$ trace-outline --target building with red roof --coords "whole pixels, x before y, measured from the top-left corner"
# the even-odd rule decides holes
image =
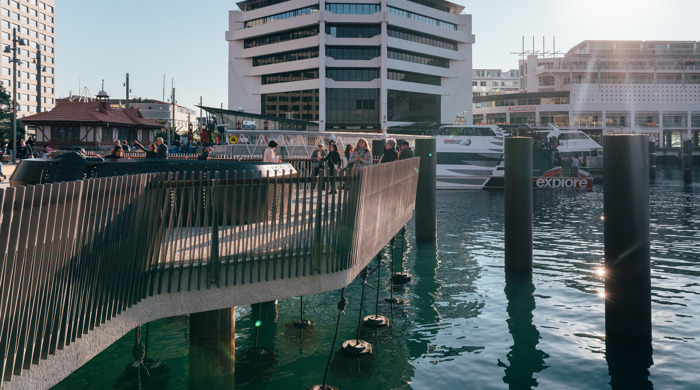
[[[115,108],[110,106],[108,95],[103,90],[97,95],[98,100],[87,102],[59,100],[52,110],[21,118],[23,123],[30,126],[34,126],[36,133],[36,146],[56,148],[79,146],[91,149],[108,147],[112,146],[119,140],[126,140],[130,143],[134,140],[138,140],[143,144],[154,142],[156,132],[162,129],[163,125],[152,120],[144,118],[138,108]]]

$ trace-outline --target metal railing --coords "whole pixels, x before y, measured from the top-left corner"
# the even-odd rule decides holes
[[[418,175],[418,158],[346,171],[332,177],[297,175],[272,177],[238,172],[144,174],[0,189],[0,355],[0,385],[60,349],[66,348],[77,339],[141,301],[157,294],[230,287],[265,281],[332,273],[367,264],[412,216]]]

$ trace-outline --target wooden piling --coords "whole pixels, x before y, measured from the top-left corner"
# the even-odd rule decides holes
[[[415,215],[416,237],[417,241],[434,241],[436,238],[437,222],[436,217],[436,140],[432,139],[416,139],[415,144],[415,156],[420,158],[419,173],[416,196],[415,211]]]
[[[504,184],[505,220],[505,266],[506,272],[531,272],[533,260],[533,194],[532,171],[533,166],[532,137],[510,137],[505,139],[505,180]]]

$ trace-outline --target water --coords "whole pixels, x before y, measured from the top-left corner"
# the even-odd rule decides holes
[[[378,312],[392,319],[393,327],[376,331],[361,329],[361,338],[375,345],[376,356],[358,361],[334,353],[327,383],[344,390],[358,389],[571,389],[697,389],[697,363],[700,359],[700,330],[696,322],[700,315],[700,171],[696,169],[694,185],[685,188],[678,167],[660,170],[651,191],[652,310],[653,330],[652,350],[641,349],[616,351],[606,348],[604,335],[603,266],[603,194],[600,185],[593,192],[535,191],[534,242],[535,268],[532,280],[506,282],[503,265],[503,192],[494,191],[438,191],[438,245],[416,245],[412,222],[407,227],[404,263],[414,282],[394,292],[407,300],[408,305],[391,307],[382,300]],[[258,345],[275,350],[277,358],[271,367],[254,366],[238,358],[235,374],[210,384],[208,388],[263,389],[302,389],[322,381],[335,329],[339,291],[304,297],[305,317],[317,322],[314,328],[301,332],[287,325],[299,317],[299,298],[279,300],[275,321],[262,321]],[[170,370],[168,378],[143,387],[155,389],[188,389],[188,350],[189,330],[187,316],[159,320],[150,325],[148,355],[163,360]],[[54,388],[135,388],[134,384],[118,379],[131,358],[134,335],[130,333]],[[347,288],[349,304],[340,329],[338,343],[356,338],[361,286],[358,279]],[[253,345],[256,313],[249,306],[237,308],[237,353]],[[375,314],[376,291],[366,288],[364,315]],[[386,250],[379,297],[388,297],[388,254]],[[376,271],[367,282],[377,286]]]

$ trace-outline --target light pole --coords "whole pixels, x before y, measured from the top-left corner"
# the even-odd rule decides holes
[[[37,53],[36,58],[33,62],[37,64],[37,113],[42,113],[42,72],[46,70],[45,66],[41,66],[41,50],[38,44],[37,46]]]
[[[17,115],[16,92],[17,62],[21,63],[21,60],[17,60],[17,45],[26,46],[24,39],[18,38],[17,39],[16,28],[13,28],[12,43],[12,47],[6,46],[4,50],[5,53],[13,52],[13,58],[9,61],[13,63],[13,67],[12,84],[13,82],[12,94],[13,118],[12,116],[13,134],[13,149],[12,160],[13,164],[16,164],[17,156],[17,130],[16,125]]]

